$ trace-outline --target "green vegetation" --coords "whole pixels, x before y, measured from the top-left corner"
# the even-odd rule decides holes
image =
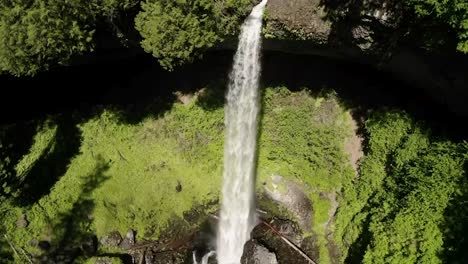
[[[143,35],[142,46],[147,52],[152,53],[160,62],[163,67],[170,69],[199,57],[208,48],[221,41],[224,37],[236,34],[243,19],[247,14],[252,5],[249,0],[236,1],[232,0],[215,1],[201,0],[180,1],[152,0],[141,3],[142,11],[135,17],[136,13],[131,16],[119,16],[124,12],[131,10],[137,10],[141,1],[135,0],[115,1],[117,0],[93,1],[74,0],[70,1],[20,0],[9,0],[0,2],[0,71],[18,76],[27,75],[31,76],[48,69],[56,64],[67,64],[73,56],[89,52],[95,48],[94,37],[96,30],[107,30],[105,24],[110,22],[109,29],[117,32],[117,37],[122,38],[122,33],[117,24],[132,24],[134,18],[136,29]],[[121,22],[122,18],[131,20]]]
[[[198,91],[188,103],[175,103],[165,112],[134,122],[125,119],[125,113],[111,108],[103,108],[90,117],[83,119],[60,116],[2,128],[0,136],[1,173],[2,185],[0,212],[4,217],[0,229],[0,255],[6,263],[24,263],[24,256],[15,256],[7,240],[15,247],[52,262],[68,257],[79,263],[93,263],[96,259],[77,258],[70,255],[70,247],[79,245],[92,235],[102,236],[114,230],[124,233],[130,228],[137,230],[138,239],[158,239],[173,231],[187,233],[197,227],[202,220],[188,216],[195,207],[203,215],[216,210],[221,184],[224,131],[223,89],[211,87]],[[305,230],[306,236],[313,236],[319,249],[319,263],[331,263],[334,257],[329,234],[333,232],[334,241],[342,252],[342,261],[349,263],[440,263],[460,260],[466,257],[467,192],[468,182],[466,171],[468,144],[434,136],[428,128],[404,112],[385,110],[373,112],[365,123],[366,139],[366,156],[361,162],[358,176],[351,167],[343,144],[351,134],[351,116],[339,103],[337,96],[332,91],[312,96],[308,90],[292,91],[284,87],[264,88],[259,139],[257,190],[260,197],[260,205],[270,212],[289,218],[291,213],[262,198],[263,186],[271,186],[271,175],[279,175],[302,186],[313,203],[312,230]],[[37,247],[37,241],[49,241],[51,248],[47,253]],[[28,227],[17,227],[23,214],[28,220]],[[336,198],[339,203],[337,215],[332,219]]]
[[[76,0],[65,1],[59,0],[5,0],[0,3],[0,73],[5,72],[17,76],[31,76],[46,70],[58,64],[66,64],[74,56],[93,51],[95,45],[94,37],[99,21],[106,17],[113,19],[117,18],[119,12],[131,9],[138,5],[141,0],[128,0],[122,1],[112,0],[98,1]]]
[[[251,6],[250,1],[246,0],[237,1],[231,0],[215,1],[207,0],[150,0],[142,4],[143,11],[136,18],[136,27],[143,37],[142,46],[146,51],[153,54],[164,68],[171,70],[175,67],[183,64],[201,56],[204,51],[222,40],[225,36],[235,34],[238,30],[243,18],[246,14]]]
[[[24,248],[33,255],[42,255],[42,251],[31,245],[30,240],[49,241],[52,249],[48,254],[49,259],[56,259],[66,254],[62,245],[77,245],[92,234],[102,236],[114,230],[124,233],[130,228],[137,230],[139,238],[156,239],[179,218],[183,225],[193,228],[199,223],[187,221],[185,214],[196,206],[218,201],[221,183],[224,136],[224,113],[221,94],[214,89],[201,92],[188,104],[175,103],[170,110],[158,117],[145,119],[135,125],[125,123],[119,111],[105,110],[88,120],[69,122],[68,126],[77,128],[65,130],[71,133],[78,131],[79,148],[70,155],[67,167],[53,184],[43,187],[51,189],[39,192],[35,201],[23,203],[21,193],[2,203],[1,208],[4,215],[3,228],[13,245]],[[319,192],[339,192],[343,181],[352,174],[342,148],[344,140],[349,133],[349,114],[340,109],[334,96],[325,94],[323,98],[313,99],[307,91],[291,92],[284,87],[265,89],[264,112],[260,140],[258,183],[269,181],[271,175],[278,174],[296,182],[312,186],[308,193],[313,200],[317,200],[314,222],[319,223],[312,231],[324,236],[329,200],[319,200]],[[43,174],[32,174],[37,166],[46,166],[38,172],[46,172],[55,165],[55,153],[71,142],[60,135],[64,132],[64,118],[54,118],[35,123],[38,127],[32,135],[32,142],[21,157],[16,160],[11,173],[26,183],[32,175],[41,178]],[[16,223],[22,214],[26,214],[29,224],[27,228],[17,228]],[[326,242],[324,237],[320,242],[324,257],[322,263],[327,263]],[[218,206],[207,206],[204,213],[215,210]],[[179,193],[176,189],[179,183],[183,189]],[[0,247],[9,252],[8,245]],[[348,172],[348,176],[343,178],[343,171]]]
[[[95,20],[94,11],[86,1],[78,0],[69,1],[53,0],[49,1],[37,0],[32,1],[18,0],[8,0],[0,2],[0,72],[4,71],[17,76],[24,75],[33,75],[40,71],[45,70],[57,63],[63,63],[70,59],[72,55],[79,54],[92,50],[93,46],[92,42],[95,29],[93,25]]]
[[[434,19],[440,23],[448,25],[455,31],[458,37],[458,44],[457,49],[462,52],[468,53],[468,1],[464,0],[443,1],[439,0],[411,0],[404,2],[406,6],[420,18],[429,20]]]
[[[460,201],[466,198],[465,189],[468,183],[466,168],[468,143],[456,143],[436,138],[422,125],[414,121],[405,113],[388,111],[376,113],[365,123],[369,139],[367,156],[362,162],[359,176],[351,185],[344,188],[344,202],[340,207],[337,222],[337,240],[343,242],[343,249],[350,245],[347,257],[353,263],[433,263],[444,263],[451,259],[460,259],[460,254],[464,254],[463,247],[466,243],[455,230],[462,230],[468,211],[468,207]],[[458,216],[448,216],[454,213]]]
[[[95,47],[95,34],[100,31],[112,31],[117,38],[127,43],[129,39],[137,40],[130,32],[135,27],[142,36],[141,45],[146,52],[153,54],[164,68],[170,70],[200,57],[209,48],[229,37],[233,37],[238,33],[240,25],[254,4],[249,0],[222,0],[218,1],[202,0],[110,0],[96,1],[74,0],[67,1],[55,0],[5,0],[0,3],[0,72],[20,76],[31,76],[55,66],[68,64],[73,57],[93,51]],[[443,1],[435,0],[412,0],[396,6],[404,8],[404,18],[416,25],[424,24],[441,31],[445,28],[451,29],[457,37],[458,51],[468,53],[468,5],[466,0]],[[309,39],[315,37],[307,35],[302,28],[290,28],[274,29],[268,24],[263,33],[268,37],[278,37],[286,39]],[[428,46],[433,42],[442,42],[432,31],[422,37]],[[331,13],[342,13],[350,4],[348,0],[339,5],[331,7]],[[265,20],[269,17],[267,9]]]
[[[260,189],[263,183],[271,183],[271,175],[280,175],[287,179],[298,183],[306,188],[307,194],[313,202],[313,230],[305,230],[310,235],[314,234],[318,235],[318,244],[320,251],[320,263],[331,263],[327,245],[326,235],[329,218],[330,200],[320,198],[320,194],[338,194],[346,181],[350,181],[354,174],[344,151],[344,140],[351,135],[350,114],[344,110],[338,105],[336,96],[332,93],[325,93],[317,98],[312,97],[307,90],[292,92],[285,87],[278,87],[274,89],[265,89],[263,103],[263,119],[261,125],[261,133],[259,143],[259,152],[257,185]]]
[[[20,245],[32,253],[39,254],[38,249],[30,245],[29,240],[34,239],[51,241],[54,249],[58,255],[61,244],[76,244],[87,236],[94,233],[100,236],[113,230],[125,233],[128,228],[139,230],[139,237],[157,238],[161,230],[164,230],[174,217],[183,218],[183,213],[191,209],[197,203],[203,204],[216,199],[219,191],[222,159],[223,132],[223,109],[208,111],[194,103],[188,106],[177,104],[165,116],[158,119],[147,119],[135,126],[120,123],[119,114],[111,111],[106,111],[94,118],[78,125],[81,136],[80,150],[71,159],[66,171],[53,186],[49,193],[30,206],[23,206],[12,203],[2,203],[6,231],[14,245]],[[18,163],[17,167],[18,176],[27,175],[31,163],[40,162],[37,158],[43,156],[44,151],[53,152],[49,146],[67,144],[68,142],[59,142],[53,137],[54,125],[39,130],[29,151]],[[16,221],[22,213],[26,213],[29,221],[29,227],[21,229],[16,228]],[[180,183],[183,189],[180,193],[176,191],[176,186]]]
[[[342,172],[349,172],[343,147],[344,141],[351,133],[349,125],[350,116],[340,108],[334,96],[325,94],[323,98],[314,98],[309,95],[306,90],[299,92],[292,92],[284,87],[274,89],[266,89],[264,96],[263,111],[266,113],[263,118],[261,134],[259,145],[259,180],[267,180],[266,177],[276,174],[299,181],[320,190],[332,192],[341,190],[341,183],[345,174]]]

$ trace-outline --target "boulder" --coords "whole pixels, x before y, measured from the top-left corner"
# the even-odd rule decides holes
[[[115,247],[119,246],[122,241],[122,237],[120,233],[117,231],[112,231],[112,232],[105,236],[100,239],[100,242],[103,246],[108,247]]]
[[[281,176],[275,175],[271,177],[271,183],[264,186],[264,192],[267,197],[288,209],[289,211],[297,217],[300,227],[304,230],[309,230],[311,227],[313,212],[312,202],[305,193],[303,189],[300,185],[288,180],[286,180]]]
[[[119,246],[123,249],[126,250],[130,249],[131,247],[135,245],[135,231],[131,229],[129,230],[128,230],[125,236]]]
[[[275,253],[270,252],[268,249],[258,243],[254,240],[250,240],[245,244],[244,249],[244,253],[241,259],[241,264],[277,264],[278,262]]]
[[[29,220],[28,222],[27,218],[25,214],[22,214],[19,218],[16,223],[17,228],[26,228],[29,224]]]

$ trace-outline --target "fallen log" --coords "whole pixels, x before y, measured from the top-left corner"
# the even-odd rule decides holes
[[[4,236],[9,245],[17,257],[20,258],[20,257],[17,251],[13,245],[10,241],[7,235],[5,233]]]
[[[313,264],[318,264],[315,262],[303,252],[303,250],[292,242],[282,234],[274,227],[262,219],[261,218],[261,222],[266,226],[275,234],[278,236],[287,244],[297,252],[308,261]]]

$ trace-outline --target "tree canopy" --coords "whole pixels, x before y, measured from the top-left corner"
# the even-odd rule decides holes
[[[234,0],[215,1],[209,0],[150,0],[142,4],[143,11],[136,16],[136,27],[143,37],[141,44],[145,51],[153,54],[159,61],[163,67],[170,70],[177,66],[181,65],[202,55],[202,52],[211,47],[224,38],[227,35],[235,33],[242,22],[242,18],[248,11],[250,4],[249,0],[234,1]]]
[[[74,55],[82,54],[94,50],[94,37],[98,20],[102,17],[113,17],[120,11],[135,7],[141,0],[126,0],[122,1],[112,0],[99,1],[95,0],[70,0],[66,1],[60,0],[5,0],[0,3],[0,72],[6,72],[18,76],[26,75],[31,76],[41,71],[47,70],[55,64],[65,63]]]
[[[123,17],[126,27],[133,27],[132,23],[135,19],[135,28],[142,34],[141,46],[159,60],[160,64],[165,68],[171,70],[202,55],[204,51],[229,36],[236,34],[243,20],[253,5],[250,0],[137,0],[10,0],[0,1],[0,71],[18,76],[33,75],[41,71],[47,70],[53,65],[66,63],[73,56],[92,51],[95,47],[94,38],[100,21],[112,24],[110,29],[121,33],[116,27],[116,21],[123,11],[132,10],[131,15]],[[410,0],[403,3],[408,11],[407,15],[417,17],[425,23],[451,28],[457,37],[457,50],[468,53],[468,0],[443,1],[439,0]],[[431,37],[425,33],[422,40],[430,43]]]
[[[93,26],[95,18],[92,6],[83,0],[73,0],[69,1],[53,0],[48,1],[38,0],[31,1],[25,0],[9,0],[0,2],[0,70],[15,75],[33,75],[39,71],[46,70],[53,64],[67,61],[72,55],[82,53],[93,49],[93,37],[95,30]]]
[[[418,17],[423,18],[435,19],[450,26],[457,34],[458,38],[458,44],[457,49],[462,52],[468,53],[468,0],[454,0],[450,1],[434,0],[410,0],[408,1],[404,1],[406,5],[414,11]]]

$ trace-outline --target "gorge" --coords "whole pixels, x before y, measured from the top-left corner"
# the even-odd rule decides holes
[[[0,263],[75,263],[98,264],[266,263],[309,263],[305,256],[318,263],[463,263],[467,261],[468,150],[466,120],[466,56],[455,46],[464,42],[443,19],[450,18],[453,26],[464,19],[456,13],[421,17],[412,10],[415,1],[396,2],[388,1],[268,0],[171,1],[155,0],[102,1],[93,5],[82,5],[81,1],[51,1],[33,0],[0,2],[0,101]],[[448,13],[458,0],[441,7],[439,2],[420,0]],[[299,247],[304,256],[288,246],[278,234]]]

